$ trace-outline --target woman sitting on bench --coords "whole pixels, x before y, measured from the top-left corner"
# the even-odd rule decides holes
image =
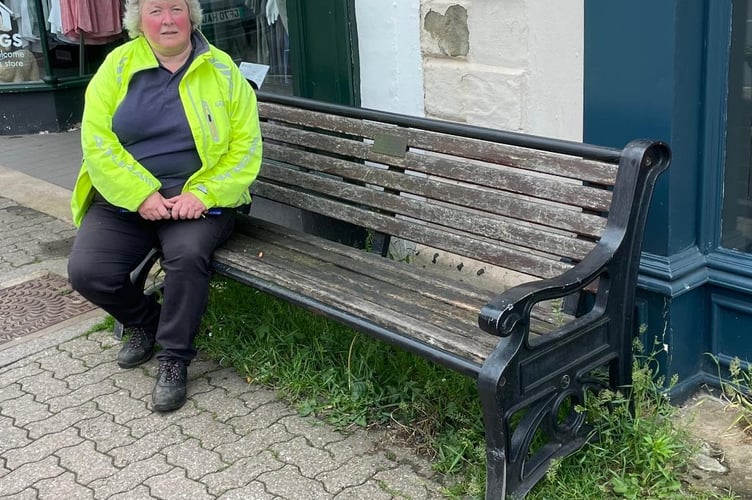
[[[155,411],[175,410],[185,404],[187,367],[196,354],[193,344],[208,300],[210,254],[232,234],[236,207],[250,203],[249,186],[259,172],[262,149],[255,94],[230,57],[210,44],[198,30],[201,19],[199,0],[127,0],[124,24],[133,40],[113,50],[92,79],[87,90],[82,125],[83,162],[72,196],[73,221],[80,227],[70,256],[68,272],[73,288],[124,325],[127,340],[116,358],[121,368],[132,368],[147,362],[153,355],[155,343],[161,346],[157,379],[152,396]],[[130,283],[130,273],[155,245],[161,247],[165,276],[162,304]]]

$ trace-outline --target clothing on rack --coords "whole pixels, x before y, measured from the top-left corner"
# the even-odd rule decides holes
[[[23,41],[23,47],[28,47],[29,43],[39,40],[39,28],[36,21],[36,8],[32,6],[29,0],[6,0],[2,3],[6,8],[6,13],[10,12],[11,25],[4,27],[3,31],[14,31]]]
[[[52,0],[53,4],[58,3],[60,12],[59,25],[57,17],[50,21],[55,27],[60,26],[60,34],[64,40],[78,42],[79,40],[86,44],[105,44],[122,38],[122,4],[120,0]],[[55,16],[57,6],[52,5],[50,17],[55,10]]]
[[[50,0],[50,7],[48,19],[47,19],[50,27],[49,30],[52,35],[62,41],[72,43],[75,41],[71,40],[67,40],[63,34],[62,17],[60,0]]]
[[[23,42],[23,47],[27,47],[33,43],[35,52],[39,48],[36,43],[40,40],[40,32],[46,29],[46,25],[40,29],[36,12],[36,6],[34,0],[4,0],[3,5],[12,13],[11,18],[15,23],[15,33],[20,37]],[[42,0],[42,8],[49,10],[49,0]],[[13,31],[13,26],[10,26],[2,31]],[[46,17],[46,10],[44,14]]]

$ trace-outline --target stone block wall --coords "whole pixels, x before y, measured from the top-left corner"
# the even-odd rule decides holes
[[[560,0],[556,2],[541,0],[420,0],[420,39],[423,73],[425,115],[432,117],[503,129],[580,140],[582,131],[582,48],[584,37],[583,0]]]

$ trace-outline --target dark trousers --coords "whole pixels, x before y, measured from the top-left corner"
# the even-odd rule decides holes
[[[213,251],[229,237],[234,226],[235,211],[227,208],[220,214],[193,220],[146,221],[136,213],[122,213],[118,208],[96,201],[88,210],[75,239],[68,263],[69,278],[73,288],[90,301],[103,309],[126,327],[157,327],[156,341],[163,348],[157,355],[158,359],[181,359],[189,362],[197,355],[193,343],[207,305],[210,275],[209,262]],[[160,246],[163,255],[161,266],[164,272],[164,286],[161,308],[154,297],[144,295],[144,291],[133,286],[130,281],[130,273],[154,246]]]

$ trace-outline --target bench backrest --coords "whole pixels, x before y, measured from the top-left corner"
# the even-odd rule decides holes
[[[612,192],[617,176],[619,151],[451,123],[331,105],[306,100],[260,94],[259,108],[264,142],[264,164],[252,194],[343,221],[534,277],[544,278],[562,274],[590,252],[603,233],[612,203]]]

